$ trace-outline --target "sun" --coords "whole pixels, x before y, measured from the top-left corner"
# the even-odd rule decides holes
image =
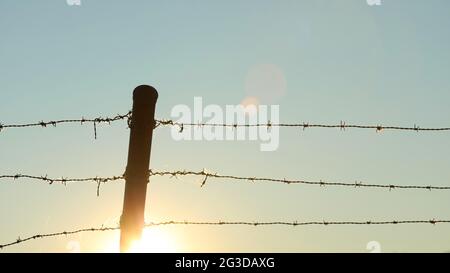
[[[135,253],[172,253],[177,252],[178,248],[175,239],[168,232],[156,227],[144,229],[142,235],[141,239],[132,243],[130,248],[128,252]],[[115,252],[119,252],[119,242],[120,234],[116,233],[112,239],[111,243],[104,248],[103,251],[108,253]]]
[[[177,248],[175,243],[172,238],[167,233],[160,229],[154,228],[144,229],[141,239],[132,243],[129,252],[136,253],[169,253],[176,252]]]

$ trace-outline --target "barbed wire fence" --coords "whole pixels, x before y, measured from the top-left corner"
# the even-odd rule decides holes
[[[149,170],[148,176],[169,176],[174,179],[183,176],[201,176],[201,188],[205,185],[210,178],[240,181],[257,182],[271,182],[287,184],[297,184],[323,186],[333,186],[362,188],[399,189],[422,190],[450,190],[450,186],[383,184],[367,184],[360,181],[350,182],[335,182],[299,180],[258,177],[252,177],[220,174],[204,170],[198,171],[177,170],[173,171],[165,171]],[[416,125],[412,127],[356,124],[348,124],[342,120],[339,124],[325,124],[304,122],[298,123],[271,123],[243,124],[209,123],[200,122],[196,123],[183,123],[168,119],[155,119],[154,128],[170,126],[177,127],[181,133],[186,126],[195,127],[226,127],[230,128],[247,127],[266,127],[268,130],[273,127],[287,127],[304,129],[313,128],[339,129],[343,132],[347,129],[370,129],[379,132],[387,130],[398,131],[433,132],[439,132],[450,131],[450,127],[421,127]],[[450,223],[450,220],[438,220],[432,219],[430,220],[357,221],[294,221],[290,222],[284,221],[260,222],[238,221],[222,221],[212,222],[190,221],[170,221],[145,224],[145,227],[173,225],[200,225],[217,226],[230,225],[263,226],[282,225],[286,226],[337,225],[391,225],[414,224],[435,224]],[[54,120],[20,124],[0,124],[0,133],[8,129],[39,127],[43,128],[54,127],[61,124],[93,124],[94,138],[97,139],[97,125],[104,123],[109,124],[114,122],[126,120],[129,129],[132,123],[132,112],[128,110],[127,114],[118,114],[112,117],[106,117],[71,119]],[[24,174],[0,174],[0,179],[30,179],[44,182],[51,185],[57,183],[65,185],[78,182],[92,182],[97,184],[97,197],[100,192],[100,185],[111,182],[125,180],[126,174],[116,176],[102,177],[66,178],[67,177],[55,178]],[[84,228],[76,230],[34,235],[26,238],[19,238],[9,243],[0,244],[0,249],[19,244],[32,240],[50,237],[65,236],[85,232],[94,232],[120,230],[120,227],[106,227],[102,226],[98,228]]]

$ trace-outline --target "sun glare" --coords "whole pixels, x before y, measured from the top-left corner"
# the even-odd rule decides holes
[[[163,230],[156,228],[149,228],[143,230],[142,236],[140,240],[133,242],[128,252],[135,253],[170,253],[177,252],[177,246],[173,237],[168,233]],[[103,251],[108,253],[115,252],[119,252],[119,241],[120,235],[118,232],[114,237],[112,243],[106,246]]]
[[[162,230],[158,229],[144,229],[141,240],[133,242],[130,248],[129,252],[146,253],[152,253],[165,252],[163,253],[172,252],[176,252],[176,247],[174,242],[168,234]]]

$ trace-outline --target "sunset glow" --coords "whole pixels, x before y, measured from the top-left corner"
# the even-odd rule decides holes
[[[171,236],[165,231],[160,229],[144,229],[141,240],[133,242],[129,252],[136,253],[169,253],[176,252],[177,248],[175,243]]]
[[[140,240],[133,242],[128,252],[135,253],[170,253],[177,252],[179,248],[177,245],[173,235],[161,229],[151,228],[149,229],[144,229],[143,232],[142,237]],[[120,234],[116,233],[103,250],[102,252],[111,253],[118,253],[120,248],[119,243]]]

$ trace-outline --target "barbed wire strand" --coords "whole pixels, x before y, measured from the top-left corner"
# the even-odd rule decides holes
[[[272,127],[298,127],[304,130],[308,128],[337,128],[341,130],[344,130],[352,128],[359,129],[373,129],[378,132],[386,130],[420,131],[450,131],[450,127],[435,127],[425,128],[415,125],[413,127],[397,126],[370,125],[348,124],[342,120],[339,124],[317,124],[305,122],[301,123],[271,123],[269,120],[267,123],[249,124],[237,124],[215,123],[183,123],[168,119],[155,119],[155,127],[166,126],[178,126],[181,133],[183,131],[185,126],[210,127],[228,127],[232,128],[245,127],[266,127],[269,129]],[[0,124],[0,133],[3,129],[14,128],[37,127],[58,126],[56,124],[71,123],[93,123],[95,136],[96,134],[96,126],[100,123],[110,123],[112,122],[126,119],[129,126],[131,122],[131,110],[127,114],[119,114],[114,117],[100,117],[91,119],[87,119],[83,117],[80,119],[68,119],[48,121],[42,121],[33,123],[17,124]]]
[[[391,190],[398,189],[409,189],[442,190],[450,190],[450,186],[401,185],[395,184],[368,184],[358,181],[352,183],[348,182],[326,182],[321,180],[319,181],[295,180],[263,177],[251,177],[231,175],[223,175],[207,171],[204,169],[201,171],[189,171],[185,170],[165,171],[149,170],[149,176],[169,176],[172,178],[176,178],[180,176],[198,176],[202,177],[201,186],[202,188],[206,184],[209,178],[223,179],[254,182],[271,182],[287,184],[300,184],[322,186],[336,186],[362,188],[383,188]],[[125,179],[125,175],[106,177],[101,177],[71,178],[50,178],[47,176],[37,176],[22,174],[16,174],[14,175],[0,175],[0,179],[18,179],[23,178],[43,181],[51,184],[56,183],[60,183],[64,185],[71,182],[92,182],[97,183],[97,195],[99,195],[100,184]]]
[[[209,172],[205,170],[199,171],[188,171],[184,170],[180,171],[154,171],[150,170],[150,176],[156,176],[154,175],[164,176],[168,175],[172,177],[192,175],[197,176],[202,176],[204,177],[200,186],[204,186],[206,183],[208,178],[229,179],[234,180],[240,180],[254,182],[260,181],[281,183],[288,184],[304,184],[308,185],[329,186],[359,187],[374,188],[386,188],[390,190],[397,189],[415,189],[438,190],[450,190],[450,187],[446,186],[435,186],[405,185],[383,184],[366,184],[359,181],[353,183],[337,182],[312,181],[302,180],[294,180],[274,178],[254,177],[250,177],[230,175],[223,175],[216,173]]]
[[[60,120],[42,121],[33,123],[17,124],[0,124],[0,132],[5,129],[13,128],[17,128],[38,127],[47,128],[47,126],[51,126],[55,127],[59,124],[76,123],[80,123],[81,125],[85,124],[92,123],[94,127],[94,134],[95,140],[97,137],[97,125],[103,123],[107,123],[109,124],[113,122],[123,120],[127,120],[129,126],[131,122],[131,111],[127,112],[129,113],[123,114],[117,114],[116,116],[112,117],[83,118],[77,119],[64,119]]]
[[[31,240],[40,239],[48,237],[56,237],[64,235],[66,236],[84,232],[108,231],[109,231],[121,229],[118,227],[101,227],[99,228],[87,228],[70,231],[57,232],[53,233],[43,234],[34,235],[23,239],[19,237],[15,241],[1,245],[0,246],[0,250],[7,247],[23,243]]]
[[[308,128],[337,128],[344,131],[351,128],[358,129],[373,129],[379,132],[385,130],[391,130],[414,131],[418,132],[421,131],[450,131],[450,127],[422,128],[416,125],[412,127],[396,126],[370,125],[347,124],[346,122],[342,121],[338,124],[321,124],[299,123],[271,123],[270,121],[266,123],[250,124],[243,124],[209,123],[184,123],[178,122],[168,119],[162,119],[160,120],[156,120],[156,127],[163,126],[175,126],[179,127],[179,131],[182,132],[185,126],[210,127],[227,127],[231,128],[246,127],[266,127],[269,129],[272,127],[298,127],[304,130]]]
[[[147,228],[149,227],[173,225],[186,225],[219,226],[232,225],[255,226],[253,227],[262,226],[294,226],[292,227],[319,225],[325,226],[336,225],[391,225],[414,224],[430,224],[434,225],[444,223],[450,223],[450,220],[438,220],[432,219],[430,220],[404,220],[382,221],[314,221],[304,222],[294,221],[290,222],[286,221],[257,222],[245,221],[218,221],[214,222],[206,221],[177,221],[155,222],[147,223],[143,226]],[[66,236],[84,232],[97,232],[119,230],[121,227],[106,227],[102,226],[99,228],[85,228],[76,230],[42,234],[35,235],[21,239],[20,237],[14,241],[9,243],[1,244],[0,249],[23,243],[32,240],[50,237]]]
[[[68,183],[77,182],[92,182],[97,183],[97,196],[101,195],[100,194],[100,184],[124,179],[124,176],[98,177],[99,176],[94,177],[78,178],[64,178],[66,177],[58,178],[49,178],[47,175],[43,176],[38,176],[23,174],[17,174],[13,175],[0,175],[0,179],[13,179],[15,180],[23,178],[27,179],[38,180],[45,182],[51,185],[55,183],[59,183],[65,185]]]

